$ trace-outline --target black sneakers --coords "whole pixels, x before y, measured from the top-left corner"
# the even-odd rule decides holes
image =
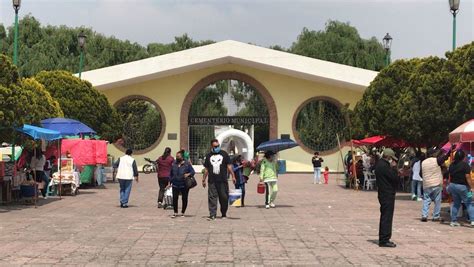
[[[386,242],[379,243],[379,247],[384,247],[395,248],[396,246],[396,244],[390,241]]]

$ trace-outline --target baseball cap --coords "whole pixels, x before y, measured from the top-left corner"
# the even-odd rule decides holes
[[[387,148],[383,150],[383,156],[388,156],[394,159],[394,160],[398,160],[399,159],[395,156],[395,152],[392,149],[388,148]]]

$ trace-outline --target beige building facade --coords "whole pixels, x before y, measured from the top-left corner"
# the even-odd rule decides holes
[[[376,72],[314,59],[233,41],[224,41],[218,43],[165,55],[96,70],[89,71],[82,74],[83,79],[90,81],[98,90],[105,94],[112,104],[116,105],[128,99],[138,98],[147,100],[153,103],[161,113],[162,127],[160,136],[154,144],[145,150],[135,152],[135,157],[141,165],[144,157],[155,159],[161,155],[165,147],[171,147],[174,152],[181,147],[187,148],[189,131],[188,122],[189,111],[194,99],[202,89],[213,82],[229,79],[241,81],[253,86],[263,98],[268,109],[269,125],[269,139],[275,139],[283,136],[288,137],[298,142],[300,146],[280,152],[279,157],[286,160],[287,172],[301,172],[312,171],[311,158],[314,151],[301,142],[296,129],[296,118],[298,113],[305,104],[314,100],[325,100],[339,107],[347,105],[352,109],[362,96],[364,91],[377,74]],[[340,151],[337,146],[331,149],[320,152],[331,171],[343,171]],[[109,153],[115,156],[122,155],[121,148],[115,145],[109,145]],[[344,154],[349,148],[346,143],[342,142]]]

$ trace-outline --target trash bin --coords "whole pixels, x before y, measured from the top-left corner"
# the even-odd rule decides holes
[[[278,174],[282,174],[286,173],[286,160],[278,160]]]

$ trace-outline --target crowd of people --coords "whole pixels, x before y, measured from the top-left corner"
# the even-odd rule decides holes
[[[467,218],[473,228],[474,226],[474,208],[472,205],[472,196],[473,184],[471,178],[471,167],[466,161],[466,153],[461,150],[453,151],[443,154],[441,150],[435,149],[428,149],[426,156],[420,152],[412,161],[410,174],[412,178],[412,199],[417,200],[422,199],[423,203],[421,211],[421,222],[427,222],[431,203],[434,204],[432,215],[432,221],[436,222],[441,220],[441,205],[444,181],[446,181],[447,186],[446,191],[452,199],[452,203],[450,211],[450,226],[455,227],[460,226],[458,219],[458,214],[461,204],[465,206],[467,213]],[[398,159],[392,149],[385,149],[382,154],[382,158],[376,161],[375,170],[376,181],[378,190],[378,197],[380,205],[379,246],[384,247],[396,247],[395,243],[390,240],[392,235],[392,225],[396,192],[399,184],[399,169],[397,169],[397,163]],[[452,155],[453,161],[448,160]]]
[[[452,227],[460,226],[458,219],[458,212],[462,204],[465,206],[470,225],[474,227],[474,208],[471,204],[472,196],[471,166],[466,162],[466,154],[462,150],[443,152],[438,149],[430,149],[425,153],[419,152],[409,158],[402,158],[389,147],[380,152],[375,150],[367,155],[360,154],[355,157],[350,150],[345,160],[346,166],[357,166],[347,170],[349,175],[356,173],[360,184],[364,183],[364,171],[374,172],[380,206],[379,247],[396,247],[395,243],[391,241],[392,235],[392,227],[396,192],[400,190],[401,185],[400,180],[404,180],[404,176],[408,176],[411,182],[411,196],[413,200],[423,201],[421,212],[421,222],[428,222],[430,205],[434,205],[431,220],[435,222],[441,220],[441,203],[444,185],[448,180],[448,185],[446,191],[452,199],[452,205],[450,211],[450,223]],[[236,189],[240,189],[242,193],[242,207],[245,207],[245,186],[250,174],[254,169],[258,173],[260,181],[265,188],[265,209],[274,208],[278,190],[278,166],[273,151],[267,151],[261,161],[246,162],[239,154],[232,159],[227,152],[222,150],[218,140],[214,139],[211,143],[210,151],[206,156],[203,166],[202,186],[208,189],[208,201],[209,215],[208,220],[216,220],[219,203],[221,218],[226,218],[229,204],[229,186],[228,181],[230,177]],[[162,156],[157,159],[159,191],[158,196],[158,208],[163,205],[164,191],[172,187],[174,212],[172,218],[178,217],[178,199],[181,194],[182,202],[180,216],[184,217],[187,208],[190,188],[186,180],[190,177],[194,177],[195,172],[189,158],[189,153],[182,149],[176,153],[176,157],[171,156],[171,148],[166,148]],[[118,169],[117,176],[120,183],[120,204],[122,208],[128,207],[128,197],[130,193],[131,181],[135,178],[138,183],[138,172],[135,161],[131,156],[133,151],[127,150],[126,155],[120,158],[116,163]],[[321,171],[323,158],[315,151],[312,161],[314,169],[313,184],[321,184]],[[323,172],[326,185],[328,181],[328,167]]]
[[[274,152],[266,151],[262,160],[245,161],[241,155],[237,155],[232,159],[226,151],[222,150],[217,139],[212,139],[210,150],[204,161],[203,167],[202,186],[208,190],[208,201],[209,215],[208,220],[215,220],[217,216],[217,208],[219,203],[221,218],[226,219],[229,203],[229,185],[228,181],[230,177],[236,189],[241,189],[241,207],[245,207],[245,186],[252,171],[258,169],[259,179],[265,186],[265,209],[276,208],[275,202],[278,190],[278,167]],[[157,177],[159,186],[157,203],[159,208],[163,207],[164,203],[165,191],[172,188],[172,201],[173,211],[172,218],[179,216],[184,217],[188,203],[190,188],[187,179],[194,179],[195,171],[189,157],[189,152],[183,149],[177,152],[174,158],[171,154],[171,148],[167,147],[162,155],[156,160],[158,171]],[[127,208],[133,180],[139,181],[136,161],[132,157],[133,151],[128,149],[125,155],[119,158],[113,165],[117,170],[116,177],[120,184],[120,208]],[[178,199],[181,194],[181,213],[178,215]]]

